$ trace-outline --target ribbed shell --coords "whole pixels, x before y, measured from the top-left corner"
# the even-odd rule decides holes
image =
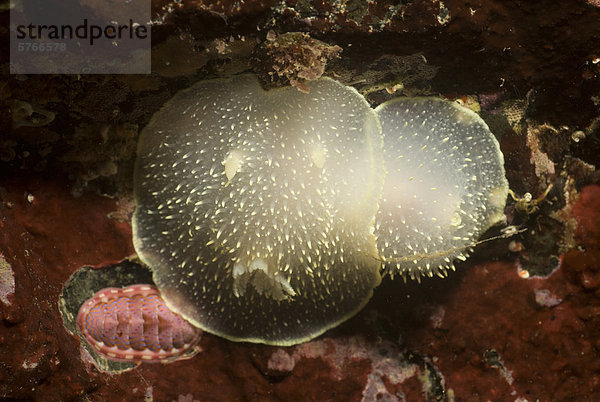
[[[292,87],[264,92],[254,76],[243,75],[229,80],[203,81],[176,95],[153,118],[140,136],[135,174],[136,211],[133,220],[134,244],[140,258],[152,268],[155,282],[169,306],[199,327],[230,339],[288,345],[311,339],[355,314],[369,299],[380,280],[373,225],[384,176],[380,127],[375,113],[358,92],[333,80],[324,78],[310,83],[310,94],[303,94]]]
[[[167,307],[154,286],[146,285],[134,285],[123,288],[107,288],[99,291],[81,306],[77,319],[78,330],[97,353],[109,359],[119,361],[142,361],[153,362],[172,359],[192,351],[200,339],[201,331],[191,325]]]
[[[446,269],[453,268],[453,259],[465,259],[474,243],[485,230],[502,219],[508,188],[503,164],[504,160],[497,141],[486,124],[476,113],[455,103],[437,98],[398,98],[385,103],[376,108],[382,127],[384,139],[384,159],[387,172],[382,198],[376,220],[377,247],[382,258],[388,261],[384,266],[391,274],[397,273],[414,279],[424,275],[444,275]]]

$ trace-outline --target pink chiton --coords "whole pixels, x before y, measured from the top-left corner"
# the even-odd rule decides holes
[[[82,305],[77,316],[77,327],[80,332],[97,353],[111,360],[127,362],[137,361],[155,362],[173,360],[183,355],[192,354],[200,339],[202,331],[194,327],[167,307],[156,287],[149,285],[133,285],[123,288],[106,288],[99,291]]]

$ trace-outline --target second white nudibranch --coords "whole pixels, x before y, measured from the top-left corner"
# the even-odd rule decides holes
[[[431,97],[417,98],[398,98],[383,104],[376,108],[382,126],[384,141],[384,159],[387,172],[383,193],[376,221],[377,246],[387,272],[417,279],[422,276],[444,275],[452,267],[455,259],[464,260],[481,234],[504,217],[504,207],[508,191],[504,168],[504,160],[497,141],[484,121],[474,112],[453,102]]]

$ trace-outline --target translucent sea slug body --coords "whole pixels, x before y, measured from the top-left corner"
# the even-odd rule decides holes
[[[442,274],[455,258],[463,258],[481,233],[501,218],[507,189],[499,146],[479,116],[447,101],[430,98],[388,102],[374,111],[357,91],[328,78],[311,82],[309,95],[288,88],[264,92],[255,77],[245,75],[226,80],[203,81],[176,95],[158,112],[140,136],[134,183],[137,207],[133,220],[134,244],[141,259],[152,268],[154,280],[169,307],[198,327],[230,339],[288,345],[311,339],[355,314],[369,299],[380,280],[380,269],[414,278],[424,275]]]
[[[354,314],[368,301],[380,280],[373,225],[384,176],[380,129],[376,114],[358,92],[331,79],[321,79],[310,85],[310,94],[303,94],[292,88],[264,92],[253,76],[239,76],[229,81],[219,80],[202,82],[175,96],[152,120],[140,136],[135,177],[137,208],[133,222],[135,247],[142,260],[152,268],[155,282],[169,305],[199,327],[231,339],[286,345],[310,339]]]
[[[496,140],[485,123],[476,113],[453,102],[432,98],[399,98],[385,103],[376,108],[382,127],[385,147],[383,152],[387,174],[376,222],[377,246],[387,271],[415,279],[421,276],[445,275],[446,270],[453,267],[453,259],[466,259],[468,251],[484,231],[502,219],[508,188],[503,166],[503,157]]]

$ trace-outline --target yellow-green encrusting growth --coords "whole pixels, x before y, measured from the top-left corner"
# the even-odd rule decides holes
[[[311,82],[309,95],[290,88],[265,92],[253,76],[244,75],[227,80],[203,81],[179,93],[158,112],[141,134],[135,171],[135,192],[137,207],[133,220],[134,245],[141,259],[152,268],[154,280],[167,304],[196,326],[229,339],[287,345],[309,340],[353,315],[368,301],[380,280],[374,225],[385,173],[382,157],[381,129],[376,114],[358,92],[333,80],[324,78]]]
[[[503,165],[504,160],[497,141],[486,124],[476,113],[455,103],[437,98],[398,98],[383,104],[376,108],[382,127],[384,139],[384,159],[387,172],[383,193],[376,221],[377,246],[387,272],[418,280],[422,276],[445,275],[455,259],[464,260],[481,234],[490,227],[504,218],[504,209],[508,188]]]

